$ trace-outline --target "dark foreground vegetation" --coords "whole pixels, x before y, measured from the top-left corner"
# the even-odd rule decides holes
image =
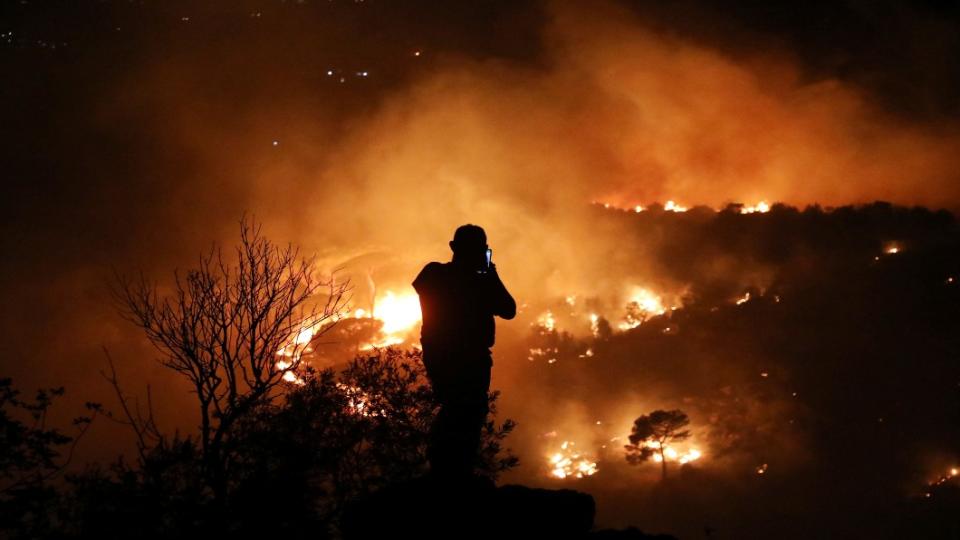
[[[92,466],[81,472],[58,475],[74,438],[43,425],[43,418],[57,392],[43,391],[36,400],[23,400],[6,379],[0,387],[2,403],[0,461],[4,483],[0,507],[4,535],[13,538],[172,538],[202,534],[247,536],[260,533],[295,538],[317,538],[334,534],[344,506],[392,484],[414,480],[426,472],[425,448],[434,407],[417,353],[385,348],[358,358],[341,372],[304,370],[301,384],[291,384],[280,402],[259,404],[240,420],[222,451],[232,457],[223,482],[225,490],[215,489],[197,436],[158,434],[133,462],[121,459],[108,467]],[[479,474],[491,480],[517,461],[500,447],[513,423],[496,424],[492,416],[485,429]],[[89,417],[76,421],[82,426],[91,421]]]

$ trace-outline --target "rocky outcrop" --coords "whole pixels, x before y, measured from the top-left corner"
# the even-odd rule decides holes
[[[594,523],[595,503],[592,496],[572,490],[548,490],[515,485],[496,487],[490,482],[479,478],[459,483],[444,483],[425,478],[387,488],[354,503],[346,510],[341,523],[341,531],[345,540],[395,538],[432,539],[485,538],[564,539],[584,538],[625,539],[633,540],[650,539],[667,540],[670,536],[648,536],[636,529],[617,531],[610,530],[591,532]]]

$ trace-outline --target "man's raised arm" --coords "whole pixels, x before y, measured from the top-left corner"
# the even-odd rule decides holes
[[[515,318],[516,312],[516,302],[500,279],[494,264],[488,274],[490,281],[490,294],[491,310],[493,314],[507,320]]]

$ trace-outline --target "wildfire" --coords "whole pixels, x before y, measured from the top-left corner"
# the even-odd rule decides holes
[[[746,292],[743,296],[739,298],[735,301],[736,305],[741,305],[746,303],[746,302],[750,301],[751,297],[751,296],[750,292]]]
[[[548,456],[551,469],[549,474],[556,478],[562,479],[571,478],[581,478],[595,474],[598,470],[597,463],[590,460],[574,449],[575,443],[570,441],[565,441],[560,445],[560,450]]]
[[[284,381],[299,385],[305,384],[302,378],[296,375],[292,369],[295,363],[283,360],[279,360],[276,364],[277,369],[284,372],[282,377]]]
[[[740,214],[766,213],[770,211],[770,205],[764,201],[760,201],[756,205],[752,205],[743,206],[740,210]]]
[[[944,484],[960,476],[960,470],[956,467],[951,467],[945,474],[941,475],[935,480],[928,483],[928,487],[933,487]]]
[[[652,317],[664,314],[667,310],[661,297],[650,290],[642,287],[636,287],[630,296],[627,305],[627,314],[624,321],[618,325],[621,330],[628,330],[636,327],[648,319]]]
[[[595,313],[591,313],[589,317],[590,321],[591,334],[595,337],[600,337],[599,315]]]
[[[347,411],[353,414],[366,417],[373,416],[386,416],[386,411],[382,410],[378,411],[372,410],[370,405],[371,399],[368,393],[357,387],[337,382],[336,387],[343,392],[347,399]]]
[[[738,204],[740,214],[769,213],[772,208],[770,203],[764,200],[762,200],[753,205],[745,204]],[[648,211],[648,207],[641,204],[636,204],[632,206],[623,207],[612,203],[600,203],[594,200],[593,204],[601,204],[606,209],[615,209],[640,213]],[[681,213],[689,211],[689,207],[679,204],[673,200],[667,200],[662,207],[663,211]],[[719,209],[714,210],[719,212]]]
[[[303,354],[311,352],[310,342],[323,323],[313,320],[305,320],[300,326],[300,328],[294,336],[283,346],[278,350],[276,354],[283,357],[293,359],[286,367],[280,367],[280,362],[278,362],[277,369],[288,369],[290,365],[298,361]]]
[[[690,208],[676,204],[673,200],[668,200],[664,206],[664,211],[679,212],[685,212]]]
[[[556,320],[552,312],[549,310],[539,316],[537,320],[536,324],[541,327],[546,331],[551,332],[556,329]]]
[[[348,311],[338,313],[334,316],[317,321],[313,320],[304,321],[300,328],[275,354],[281,358],[276,365],[278,370],[292,370],[303,356],[313,352],[311,343],[325,325],[346,318],[372,318],[381,322],[380,336],[375,340],[360,346],[360,350],[368,350],[402,344],[406,341],[412,331],[422,319],[419,298],[415,292],[398,293],[388,290],[375,300],[372,313],[360,307],[352,312]],[[302,382],[292,371],[287,371],[284,375],[284,380],[298,384]]]
[[[886,254],[891,255],[900,253],[903,250],[899,243],[895,242],[888,242],[884,247],[883,252]]]
[[[386,291],[382,297],[376,300],[374,307],[373,317],[383,322],[382,332],[386,334],[399,334],[409,332],[422,318],[418,296],[414,293],[397,294],[391,291]]]
[[[689,448],[684,451],[680,451],[670,446],[663,447],[663,457],[660,456],[658,443],[651,441],[647,441],[644,446],[656,451],[652,456],[653,461],[659,463],[666,459],[668,462],[673,461],[683,464],[689,463],[700,459],[703,455],[701,451],[695,448]]]

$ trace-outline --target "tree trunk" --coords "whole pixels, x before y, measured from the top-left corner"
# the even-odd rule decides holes
[[[667,466],[666,459],[664,453],[663,445],[662,441],[659,445],[659,453],[661,458],[662,474],[662,480],[666,480],[667,470]]]

